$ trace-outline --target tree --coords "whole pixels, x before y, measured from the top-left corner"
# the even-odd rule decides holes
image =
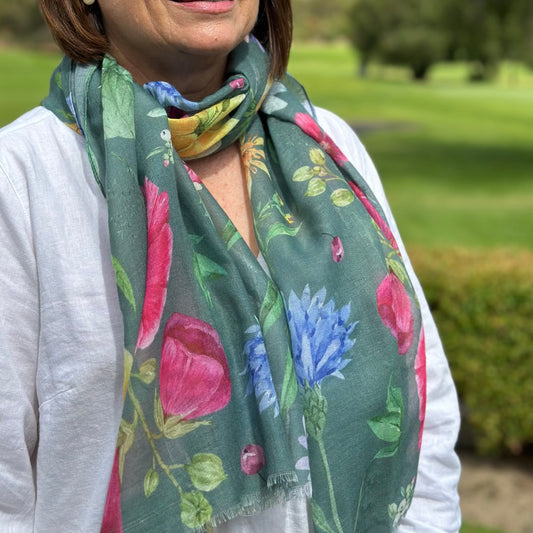
[[[345,32],[346,17],[345,14],[351,4],[352,0],[292,0],[292,4],[294,19],[294,37],[298,40],[320,40],[329,41],[344,36]]]
[[[449,31],[452,51],[452,56],[469,61],[471,65],[470,79],[475,80],[481,80],[491,78],[496,72],[500,61],[504,59],[525,60],[527,55],[527,43],[532,30],[533,6],[530,0],[446,0],[446,6],[444,12],[444,22]]]
[[[358,49],[361,59],[361,70],[363,74],[369,61],[374,58],[387,63],[409,66],[414,79],[423,80],[433,64],[443,58],[448,46],[448,37],[442,26],[442,0],[385,0],[357,0],[349,13],[350,26],[348,35],[354,46]]]
[[[360,53],[362,73],[370,60],[375,59],[383,62],[404,65],[410,68],[415,79],[424,79],[432,65],[440,59],[463,59],[471,64],[471,80],[486,79],[494,75],[502,58],[526,61],[533,65],[533,2],[529,0],[355,0],[349,15],[350,27],[347,35]]]
[[[0,36],[5,39],[24,43],[49,41],[51,38],[47,28],[42,17],[36,0],[18,0],[15,2],[4,2],[0,3]]]

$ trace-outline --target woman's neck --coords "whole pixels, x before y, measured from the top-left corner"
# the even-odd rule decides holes
[[[114,50],[111,46],[111,53],[120,65],[130,72],[134,80],[140,85],[153,81],[165,81],[171,84],[187,99],[193,101],[199,101],[220,88],[224,80],[227,60],[227,56],[200,56],[188,55],[184,57],[173,56],[171,61],[161,60],[161,55],[157,56],[158,60],[138,62],[138,58],[147,56],[141,56],[133,52],[127,55],[118,50]]]

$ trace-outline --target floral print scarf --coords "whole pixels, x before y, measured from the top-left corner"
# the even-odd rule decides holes
[[[379,206],[362,177],[315,121],[302,88],[290,78],[272,82],[268,76],[268,56],[253,38],[242,43],[229,57],[227,81],[220,90],[199,103],[186,101],[173,87],[159,81],[140,88],[110,56],[97,65],[80,65],[65,58],[54,74],[45,106],[84,136],[93,172],[107,200],[112,258],[124,324],[124,407],[102,525],[102,532],[201,531],[244,513],[254,513],[294,497],[308,498],[315,531],[328,533],[391,532],[409,507],[416,478],[425,404],[425,352],[419,307],[397,245]],[[185,161],[218,151],[238,141],[240,145],[261,258],[255,258],[230,220]]]

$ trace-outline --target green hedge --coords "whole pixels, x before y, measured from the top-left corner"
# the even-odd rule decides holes
[[[482,453],[519,453],[525,445],[533,443],[533,253],[526,250],[507,249],[485,250],[445,249],[433,250],[415,249],[410,251],[410,256],[422,284],[439,329],[456,383],[464,414],[464,422],[478,451]]]

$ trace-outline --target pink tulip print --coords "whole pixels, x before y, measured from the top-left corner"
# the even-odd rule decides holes
[[[415,372],[419,398],[419,415],[420,425],[418,445],[419,450],[421,447],[422,437],[425,417],[426,403],[426,358],[425,341],[424,330],[421,328],[419,343],[415,363]]]
[[[202,182],[201,178],[197,175],[193,169],[189,167],[185,162],[184,165],[190,178],[193,183],[202,184]]]
[[[265,460],[263,448],[259,445],[251,444],[244,447],[241,452],[241,468],[244,473],[248,475],[255,475],[263,468],[265,464]]]
[[[101,533],[122,533],[122,521],[121,510],[120,489],[119,466],[119,451],[117,447],[116,451],[106,500],[104,510],[104,514],[101,529]]]
[[[177,415],[185,420],[197,418],[223,409],[231,398],[231,384],[228,363],[217,331],[209,324],[199,319],[174,312],[167,322],[164,329],[159,378],[160,382],[160,396],[164,415]]]
[[[404,355],[406,354],[413,342],[413,318],[411,308],[411,302],[404,286],[398,278],[393,272],[389,272],[379,286],[376,293],[377,305],[379,314],[384,324],[390,329],[393,336],[397,339],[399,354]]]
[[[136,348],[143,349],[150,345],[158,331],[166,298],[171,261],[172,247],[172,231],[169,224],[169,204],[167,192],[159,193],[159,188],[146,178],[142,189],[145,197],[147,214],[148,240],[146,282],[144,302]]]
[[[302,130],[305,133],[318,143],[321,147],[338,165],[342,165],[348,161],[346,157],[330,137],[325,133],[321,129],[313,118],[309,115],[300,112],[295,114],[295,122]]]
[[[398,250],[398,246],[396,241],[388,225],[378,212],[374,206],[370,202],[366,196],[359,188],[356,184],[350,181],[349,185],[356,196],[364,206],[371,217],[395,250]]]

